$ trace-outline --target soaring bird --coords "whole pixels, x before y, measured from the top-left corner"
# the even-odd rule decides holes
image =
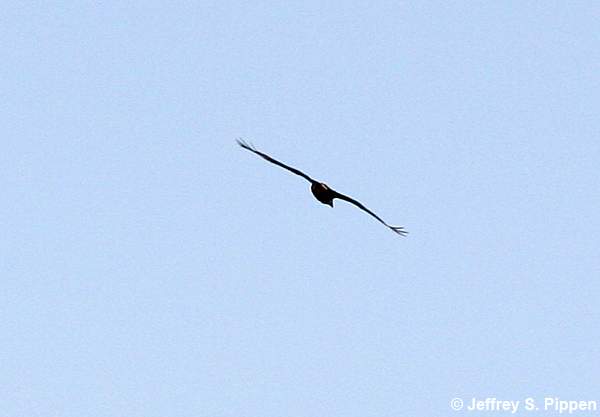
[[[252,152],[266,160],[272,163],[290,171],[295,174],[302,177],[311,183],[311,192],[318,201],[331,207],[333,207],[333,200],[337,198],[344,200],[356,206],[369,214],[390,229],[401,236],[405,236],[408,232],[401,227],[389,225],[378,216],[358,201],[350,197],[335,191],[324,183],[315,180],[299,170],[284,164],[257,150],[252,146],[240,139],[236,141],[241,147]]]

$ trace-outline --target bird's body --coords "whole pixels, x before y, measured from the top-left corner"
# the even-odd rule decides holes
[[[243,148],[252,152],[258,155],[264,159],[270,162],[294,173],[302,177],[311,183],[311,192],[318,201],[331,207],[333,207],[333,199],[338,198],[347,201],[369,214],[396,233],[402,236],[406,235],[408,233],[401,227],[389,225],[378,216],[361,203],[354,199],[338,192],[329,187],[324,183],[315,180],[310,177],[301,171],[284,164],[261,152],[241,140],[238,140],[238,144]]]
[[[315,198],[320,202],[327,205],[333,207],[333,198],[335,198],[335,192],[330,188],[326,184],[314,181],[311,185],[311,191]]]

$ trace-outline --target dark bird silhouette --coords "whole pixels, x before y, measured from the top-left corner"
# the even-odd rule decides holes
[[[337,192],[324,183],[315,180],[299,170],[284,164],[257,150],[252,146],[240,139],[236,140],[241,147],[258,155],[268,161],[292,172],[302,177],[311,183],[311,192],[318,201],[329,206],[333,207],[333,200],[337,198],[344,200],[356,206],[369,214],[390,229],[401,236],[405,236],[408,232],[401,227],[389,225],[378,216],[358,201],[350,197]]]

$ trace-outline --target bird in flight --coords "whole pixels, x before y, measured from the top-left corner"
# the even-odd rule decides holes
[[[390,229],[399,235],[404,236],[408,233],[401,227],[389,225],[378,216],[358,201],[352,198],[335,191],[324,183],[315,180],[299,170],[284,164],[257,150],[252,146],[240,139],[236,141],[241,147],[254,153],[266,160],[272,163],[290,171],[293,173],[302,177],[311,183],[311,192],[318,201],[329,206],[333,207],[333,200],[337,198],[344,200],[356,206],[369,214]]]

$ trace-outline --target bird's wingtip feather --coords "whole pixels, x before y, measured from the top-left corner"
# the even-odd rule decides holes
[[[241,138],[237,138],[236,141],[238,144],[240,146],[245,149],[249,150],[253,150],[253,147],[251,146]]]
[[[251,143],[247,142],[241,138],[238,138],[237,141],[238,144],[245,149],[249,150],[253,152],[257,152],[256,148],[253,143]]]
[[[390,229],[399,235],[404,237],[405,236],[408,234],[408,231],[404,230],[403,227],[389,226]]]

